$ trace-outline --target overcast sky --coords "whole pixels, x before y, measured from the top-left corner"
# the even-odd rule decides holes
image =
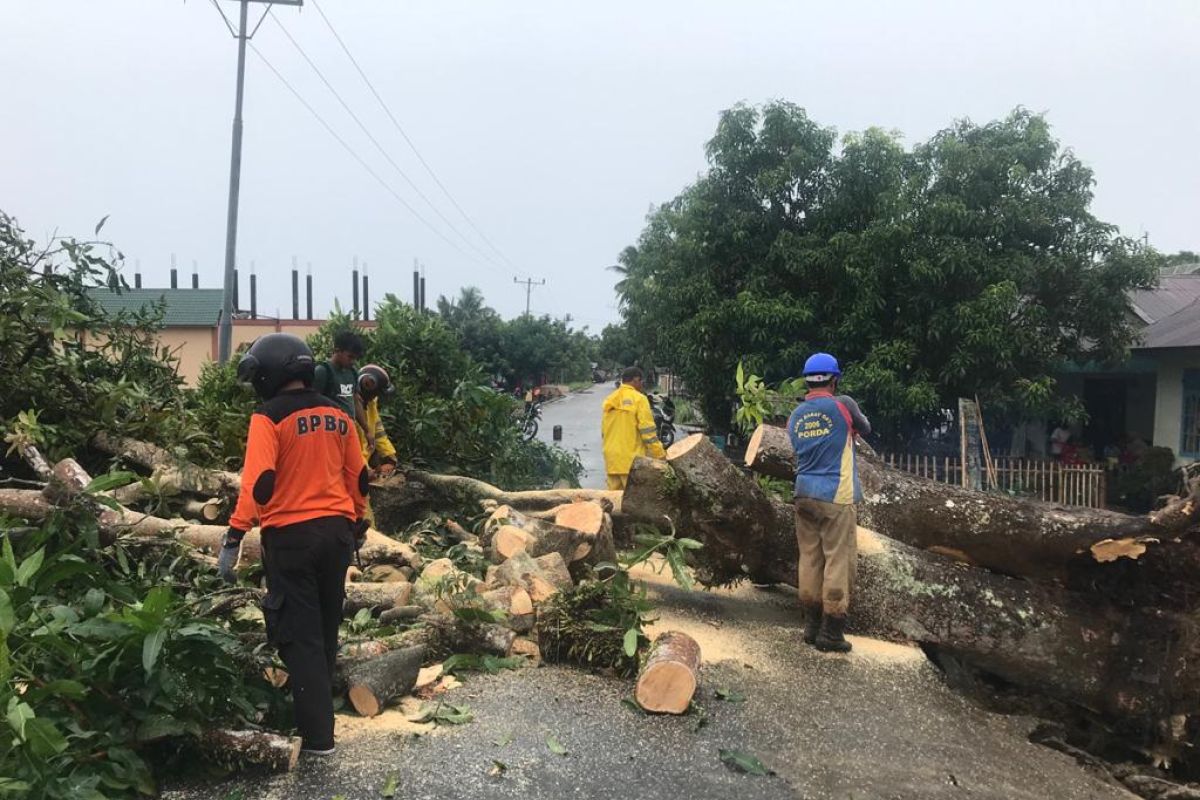
[[[483,242],[435,185],[365,86],[314,7],[273,11],[393,159],[453,224],[454,231],[410,188],[346,113],[271,18],[264,23],[253,43],[364,161],[458,249],[428,230],[335,141],[253,52],[248,54],[239,262],[260,274],[260,313],[290,315],[289,272],[293,256],[312,265],[320,314],[337,298],[348,308],[352,258],[368,263],[374,298],[389,290],[409,299],[414,256],[428,264],[428,300],[474,283],[506,317],[523,311],[525,296],[513,275],[547,279],[533,294],[533,311],[566,314],[595,330],[616,318],[613,273],[605,269],[638,234],[650,205],[670,199],[704,167],[703,148],[721,110],[739,101],[788,99],[840,133],[880,125],[919,141],[957,118],[992,120],[1019,105],[1047,113],[1057,135],[1096,171],[1096,214],[1164,250],[1200,249],[1200,8],[1196,0],[1140,2],[961,2],[792,2],[659,0],[593,2],[317,0],[427,162],[503,257]],[[196,260],[203,286],[220,286],[237,47],[209,0],[0,0],[0,67],[4,88],[0,127],[0,205],[40,240],[55,230],[86,236],[100,217],[111,215],[104,232],[133,262],[139,259],[147,286],[166,286],[171,254],[176,253],[184,282]],[[218,0],[233,18],[238,3]]]

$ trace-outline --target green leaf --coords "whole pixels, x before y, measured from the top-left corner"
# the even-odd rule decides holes
[[[716,697],[727,702],[736,703],[741,703],[746,700],[746,696],[738,691],[725,688],[718,688],[715,693]]]
[[[384,798],[394,798],[399,788],[399,778],[397,774],[393,773],[388,776],[384,785],[380,790],[380,796]]]
[[[621,700],[621,704],[632,711],[640,715],[645,716],[649,713],[644,709],[632,698],[626,697]]]
[[[570,753],[561,743],[560,744],[553,734],[548,734],[545,740],[547,746],[551,752],[564,757]]]
[[[26,726],[35,716],[33,709],[26,703],[19,701],[16,696],[10,698],[6,714],[7,721],[19,740],[24,742],[26,734]]]
[[[633,627],[625,631],[623,643],[625,655],[631,658],[635,656],[637,652],[640,631],[637,627]]]
[[[371,608],[362,608],[357,612],[352,620],[352,624],[357,627],[364,627],[370,624],[372,617]]]
[[[143,641],[142,658],[143,666],[147,677],[152,673],[166,639],[167,632],[164,628],[160,628],[146,635]]]
[[[85,486],[83,491],[90,494],[96,494],[124,486],[139,480],[139,476],[134,472],[126,471],[117,471],[96,477]]]
[[[26,587],[41,567],[45,557],[45,548],[41,548],[21,562],[16,571],[15,581],[18,586]]]
[[[751,754],[736,750],[720,749],[719,754],[721,760],[732,770],[748,774],[762,776],[774,774],[764,766],[760,760]]]
[[[63,679],[58,679],[50,682],[39,688],[41,692],[48,695],[63,697],[76,700],[85,698],[88,689],[81,683],[75,680]]]
[[[137,741],[149,742],[174,736],[180,736],[187,732],[186,724],[172,716],[165,714],[152,714],[142,721],[136,732]]]
[[[25,739],[29,745],[32,753],[39,758],[49,758],[62,752],[67,749],[68,743],[65,737],[48,718],[35,718],[27,721],[24,731]]]
[[[172,593],[169,587],[161,586],[156,586],[148,592],[146,598],[142,604],[142,611],[153,618],[160,619],[164,619],[166,611],[170,605],[172,597]]]
[[[0,589],[0,638],[6,637],[15,627],[15,612],[8,594],[2,589]]]
[[[513,741],[514,737],[514,731],[510,731],[499,739],[493,740],[493,744],[498,747],[505,747]]]
[[[20,793],[23,795],[31,790],[30,786],[27,782],[10,778],[0,777],[0,794],[15,794]]]
[[[468,706],[458,706],[444,702],[433,704],[427,704],[423,706],[418,716],[413,721],[419,723],[433,722],[438,725],[442,724],[455,725],[464,724],[473,720],[473,715]]]
[[[83,599],[84,611],[87,616],[92,616],[100,612],[103,607],[107,597],[104,591],[98,588],[94,587],[87,591]]]
[[[488,775],[491,777],[500,777],[504,775],[508,769],[507,764],[501,761],[493,759],[492,764],[488,771]]]

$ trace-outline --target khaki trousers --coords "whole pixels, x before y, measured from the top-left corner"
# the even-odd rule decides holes
[[[824,615],[843,616],[847,614],[855,574],[857,555],[856,539],[857,523],[856,510],[853,505],[842,505],[806,498],[796,498],[795,503],[796,532],[799,550],[799,594],[802,605],[822,605]]]

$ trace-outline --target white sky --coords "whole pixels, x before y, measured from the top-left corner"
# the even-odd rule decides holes
[[[714,130],[718,112],[738,101],[792,100],[840,132],[878,125],[921,140],[960,116],[986,122],[1020,105],[1047,113],[1057,135],[1097,172],[1095,213],[1133,236],[1144,232],[1160,250],[1200,249],[1200,2],[1027,2],[800,2],[665,0],[633,2],[317,0],[428,161],[468,213],[516,268],[460,253],[421,225],[340,147],[251,52],[248,59],[239,261],[260,274],[259,313],[290,315],[290,260],[313,264],[317,313],[349,300],[351,258],[369,263],[374,299],[389,290],[408,300],[414,256],[428,264],[429,301],[474,283],[505,316],[524,310],[524,288],[513,284],[514,273],[548,279],[533,291],[533,310],[571,316],[594,330],[616,317],[611,265],[622,248],[635,241],[650,205],[670,199],[704,167],[703,144]],[[167,286],[170,254],[177,254],[184,286],[196,259],[204,287],[221,285],[236,45],[209,0],[0,0],[0,205],[39,239],[56,230],[85,237],[103,215],[112,214],[105,232],[141,270],[148,286]],[[468,238],[487,250],[431,181],[371,97],[313,7],[274,11],[393,158]],[[398,176],[268,18],[254,42],[295,87],[384,179],[448,237],[460,241]],[[219,0],[232,17],[238,4]]]

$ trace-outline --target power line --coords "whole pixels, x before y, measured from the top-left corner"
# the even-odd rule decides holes
[[[353,110],[295,38],[290,33],[279,18],[272,15],[273,20],[288,40],[369,140],[408,185],[450,229],[461,238],[463,242],[486,261],[492,261],[491,257],[480,249],[458,229],[452,221],[445,216],[390,155],[357,114]],[[494,266],[503,266],[494,262]]]
[[[472,257],[460,248],[457,243],[445,236],[442,232],[432,225],[398,193],[337,133],[272,64],[253,43],[248,43],[250,49],[326,130],[379,184],[433,233],[466,257]]]
[[[366,85],[394,126],[431,178],[467,223],[488,247],[511,268],[517,269],[512,263],[481,230],[454,197],[422,155],[364,71],[323,10],[317,0],[310,0],[336,40]]]

